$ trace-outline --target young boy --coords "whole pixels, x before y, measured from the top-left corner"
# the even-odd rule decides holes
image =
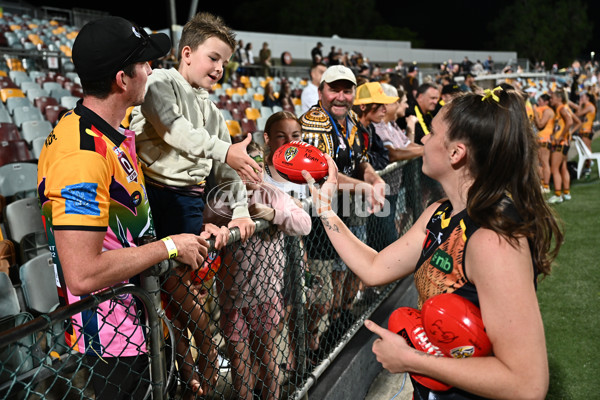
[[[246,189],[239,176],[258,183],[260,167],[247,153],[246,147],[251,140],[251,136],[242,142],[232,145],[225,121],[217,107],[208,97],[208,90],[220,80],[235,46],[235,35],[220,18],[207,13],[196,14],[184,27],[178,47],[179,69],[156,69],[147,84],[147,92],[144,102],[132,112],[131,129],[137,133],[136,142],[138,152],[147,181],[147,190],[157,233],[162,236],[186,232],[200,233],[202,227],[205,202],[205,181],[212,169],[217,184],[229,194],[233,217],[228,227],[238,227],[243,241],[253,234],[255,225],[249,216]],[[207,338],[197,345],[201,354],[195,363],[187,346],[180,345],[188,340],[185,327],[190,314],[182,311],[180,306],[188,292],[181,285],[190,286],[189,273],[170,276],[162,287],[170,293],[173,302],[168,306],[181,330],[177,336],[180,373],[193,393],[206,394],[207,384],[216,380],[216,349],[210,338],[207,315],[203,313],[204,321],[198,321],[198,325],[204,327]],[[198,379],[197,371],[203,375],[202,384]]]

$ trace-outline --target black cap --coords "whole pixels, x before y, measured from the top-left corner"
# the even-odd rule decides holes
[[[122,17],[109,16],[92,21],[83,26],[76,38],[72,50],[72,59],[80,79],[88,81],[95,81],[109,77],[130,64],[154,60],[167,54],[171,48],[171,42],[169,36],[163,33],[149,35],[143,30]]]
[[[444,85],[441,91],[441,94],[451,94],[461,92],[461,90],[459,86],[457,84],[453,83],[454,84],[450,84]]]

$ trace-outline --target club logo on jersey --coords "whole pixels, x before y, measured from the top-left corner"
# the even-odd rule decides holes
[[[440,249],[437,249],[431,258],[430,264],[446,274],[450,273],[452,271],[453,267],[452,257],[444,251]]]
[[[135,181],[137,182],[137,178],[138,176],[137,172],[132,165],[125,154],[119,147],[115,146],[113,150],[117,156],[120,163],[123,169],[127,175],[127,179],[128,183]]]
[[[61,191],[61,195],[65,200],[65,214],[71,214],[95,216],[100,216],[99,202],[96,200],[98,183],[93,183],[83,182],[77,184],[65,186]]]
[[[428,229],[427,232],[425,240],[424,240],[422,248],[423,248],[422,252],[424,256],[426,256],[434,249],[442,243],[442,239],[443,235],[440,231],[437,235],[432,232]]]
[[[294,147],[290,147],[285,151],[284,156],[284,158],[286,162],[290,162],[297,154],[298,152],[298,148]]]

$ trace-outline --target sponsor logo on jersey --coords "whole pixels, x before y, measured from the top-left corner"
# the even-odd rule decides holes
[[[451,272],[453,268],[453,262],[452,258],[449,254],[442,250],[438,248],[434,253],[431,258],[430,264],[441,271],[447,274]]]
[[[97,195],[97,191],[98,183],[93,183],[83,182],[77,184],[65,186],[61,191],[61,195],[65,200],[65,214],[72,214],[96,216],[100,215],[99,203],[96,199]]]
[[[138,176],[137,172],[130,162],[126,155],[119,147],[115,146],[113,150],[117,156],[120,164],[127,175],[127,179],[128,183],[135,181],[137,182],[137,178]]]

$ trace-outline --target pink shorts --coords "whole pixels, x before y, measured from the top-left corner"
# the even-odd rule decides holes
[[[220,326],[228,340],[234,342],[244,341],[248,339],[250,330],[260,337],[277,327],[281,318],[282,308],[280,299],[274,299],[276,303],[263,303],[248,307],[244,307],[240,309],[236,308],[232,309],[228,312],[224,310],[220,319]]]

